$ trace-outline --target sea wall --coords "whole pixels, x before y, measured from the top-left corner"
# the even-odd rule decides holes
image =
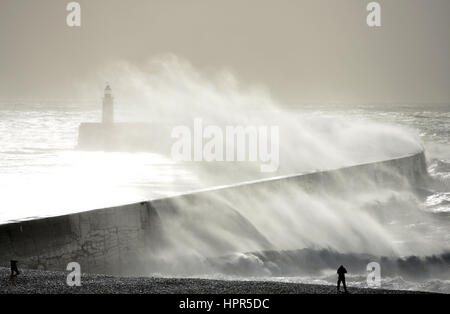
[[[154,210],[148,207],[149,203],[138,203],[128,205],[77,213],[69,215],[31,220],[8,224],[0,225],[0,257],[1,265],[6,266],[11,258],[20,261],[21,266],[36,269],[64,269],[68,262],[75,261],[83,265],[83,271],[87,272],[112,273],[120,273],[124,271],[120,268],[129,261],[138,261],[142,247],[152,247],[152,242],[156,237],[152,238],[153,232],[158,230],[159,226],[158,216]]]
[[[207,218],[213,215],[233,232],[239,234],[243,242],[248,238],[256,239],[262,248],[270,249],[270,243],[258,234],[249,221],[235,210],[230,208],[231,214],[224,215],[224,203],[228,208],[239,205],[245,195],[257,195],[270,190],[274,195],[292,187],[311,193],[339,193],[344,189],[360,190],[370,184],[379,184],[385,186],[422,186],[427,177],[425,157],[422,152],[412,155],[391,160],[371,163],[333,170],[294,175],[250,182],[161,199],[55,217],[24,221],[0,225],[0,265],[8,266],[11,259],[19,260],[20,266],[36,269],[47,269],[64,270],[69,262],[79,262],[83,272],[127,275],[132,274],[144,274],[149,267],[149,256],[157,254],[170,242],[170,235],[166,232],[165,223],[182,212],[188,212],[195,208],[205,209],[204,216],[206,221],[195,224],[197,234],[203,232],[202,228],[210,228]],[[183,220],[178,228],[183,228]],[[186,229],[190,225],[186,221]],[[241,196],[239,201],[237,195]]]

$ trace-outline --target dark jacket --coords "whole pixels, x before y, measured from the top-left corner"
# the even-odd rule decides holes
[[[337,273],[339,276],[340,277],[345,277],[345,273],[347,273],[347,271],[342,265],[338,268]]]

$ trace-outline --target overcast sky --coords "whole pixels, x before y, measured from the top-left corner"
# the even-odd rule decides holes
[[[243,83],[265,85],[275,97],[287,103],[330,102],[439,102],[450,103],[450,0],[401,0],[379,1],[382,8],[382,27],[374,29],[366,25],[366,6],[369,1],[359,0],[271,0],[153,0],[80,0],[82,25],[80,29],[70,28],[66,25],[66,4],[70,1],[58,0],[0,0],[0,100],[40,98],[78,97],[76,86],[93,78],[100,69],[117,60],[125,60],[138,65],[153,57],[172,52],[189,61],[200,70],[230,68]]]

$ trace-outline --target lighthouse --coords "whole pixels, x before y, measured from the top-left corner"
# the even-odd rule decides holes
[[[134,122],[114,122],[114,100],[110,86],[107,82],[104,93],[101,117],[101,122],[84,122],[80,124],[79,129],[77,149],[84,150],[122,151],[132,152],[137,151],[161,151],[162,148],[165,152],[170,152],[171,146],[163,146],[157,139],[167,135],[173,127],[171,126],[154,128],[154,124]]]
[[[111,87],[108,83],[104,91],[103,105],[102,116],[102,123],[105,124],[113,124],[114,122],[114,112],[113,103],[114,105]]]

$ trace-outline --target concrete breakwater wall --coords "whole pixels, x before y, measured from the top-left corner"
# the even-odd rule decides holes
[[[11,259],[19,260],[21,267],[64,270],[69,262],[79,262],[83,272],[129,275],[134,274],[146,274],[151,268],[152,258],[171,244],[171,237],[166,228],[176,217],[195,209],[204,214],[188,221],[179,220],[174,228],[183,229],[192,229],[208,242],[211,237],[209,231],[214,229],[217,222],[229,229],[231,233],[238,234],[242,244],[242,249],[271,249],[271,242],[258,232],[247,218],[239,212],[239,206],[250,197],[264,194],[268,197],[279,194],[283,197],[283,191],[297,189],[310,193],[340,193],[344,190],[358,191],[378,184],[383,186],[422,185],[427,177],[425,158],[423,152],[391,160],[365,164],[333,170],[288,176],[245,183],[145,202],[66,215],[12,223],[0,225],[0,265],[8,266]],[[217,254],[228,253],[231,248],[225,241],[218,241],[213,244]],[[213,215],[215,222],[208,220]],[[271,194],[267,196],[269,189]]]

